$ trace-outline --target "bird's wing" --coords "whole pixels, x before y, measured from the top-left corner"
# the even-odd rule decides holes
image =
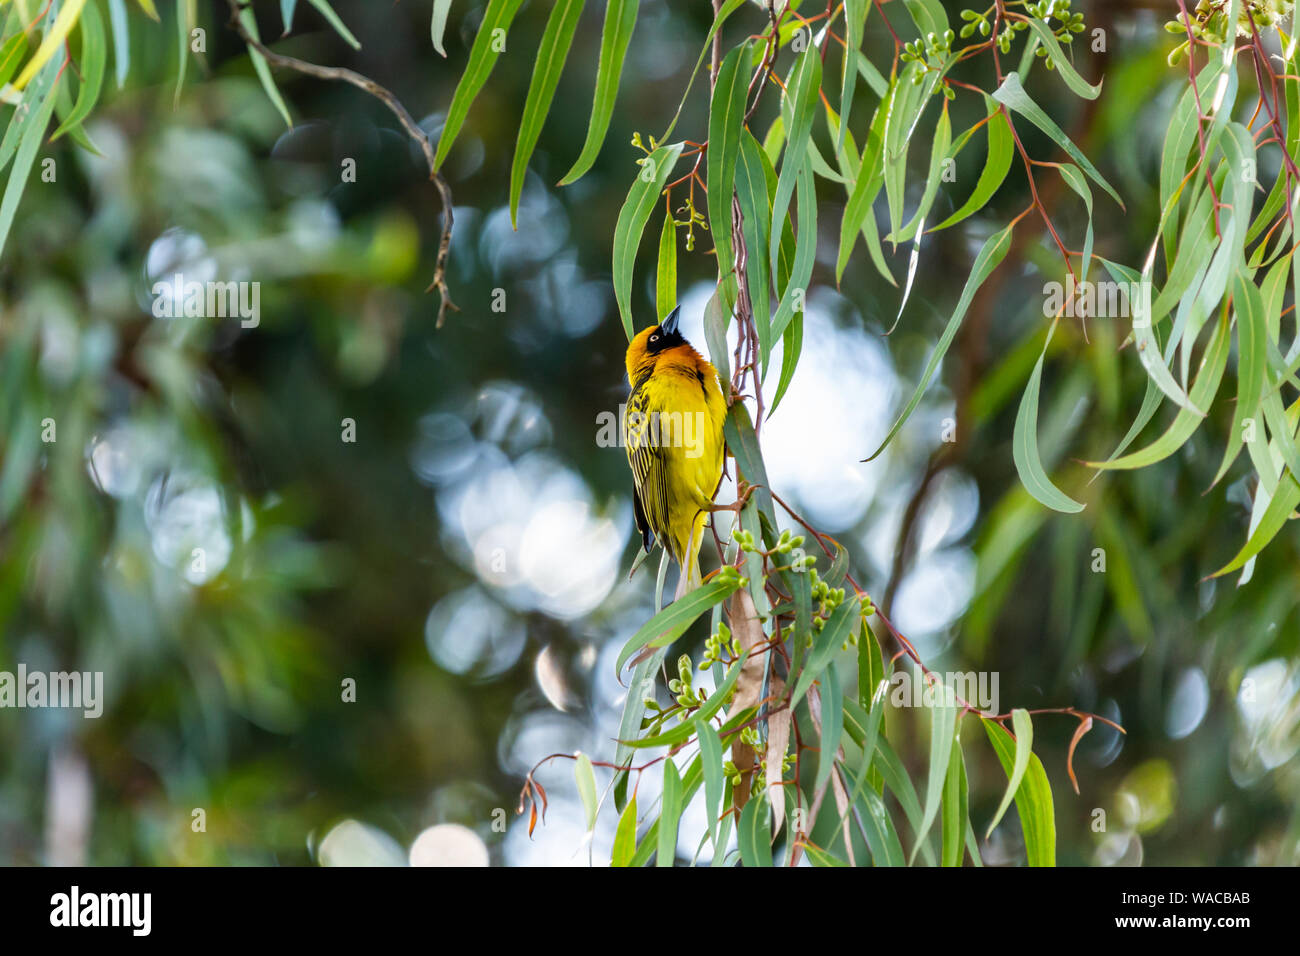
[[[651,430],[651,418],[647,391],[639,383],[629,398],[624,425],[626,450],[634,482],[634,507],[638,529],[642,534],[644,547],[649,550],[652,535],[672,550],[671,535],[667,534],[668,526],[668,508],[667,469],[662,448],[658,447]]]

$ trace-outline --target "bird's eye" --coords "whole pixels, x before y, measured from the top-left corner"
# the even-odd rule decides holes
[[[659,339],[659,335],[657,334],[652,334],[649,338],[648,342],[654,342]]]

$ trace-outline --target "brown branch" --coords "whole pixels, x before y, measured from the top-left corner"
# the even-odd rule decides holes
[[[236,31],[248,47],[262,55],[270,65],[296,71],[319,79],[344,81],[360,89],[384,103],[396,117],[406,133],[421,148],[429,169],[429,177],[438,190],[443,212],[443,222],[433,278],[426,291],[438,290],[440,298],[436,327],[443,327],[447,308],[460,311],[451,299],[446,280],[446,264],[449,253],[454,221],[452,198],[449,186],[438,170],[433,146],[428,136],[393,93],[368,77],[347,68],[323,66],[274,52],[251,34],[240,20],[242,0],[226,0],[231,12],[230,27]]]

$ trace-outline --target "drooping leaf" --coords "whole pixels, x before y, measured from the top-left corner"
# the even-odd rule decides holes
[[[843,725],[843,691],[838,674],[832,666],[826,672],[821,684],[821,708],[822,728],[814,790],[818,790],[828,781],[837,756]]]
[[[785,119],[786,139],[786,158],[782,164],[772,205],[772,224],[768,254],[772,274],[776,273],[782,223],[785,219],[810,137],[819,99],[822,72],[819,51],[813,46],[799,54],[787,78],[787,84],[782,103],[782,115]]]
[[[671,215],[666,215],[662,226],[658,249],[656,280],[656,306],[657,320],[661,322],[677,305],[677,263],[676,228]]]
[[[612,852],[611,867],[627,867],[631,865],[637,848],[637,799],[634,793],[622,813],[617,827]]]
[[[705,805],[708,839],[717,847],[716,834],[724,784],[722,746],[717,733],[709,721],[696,718],[695,723],[695,730],[699,746],[705,790]]]
[[[1083,154],[1060,128],[1027,94],[1022,85],[1019,75],[1015,71],[1008,73],[999,89],[993,94],[994,98],[1016,112],[1026,117],[1067,152],[1077,165],[1100,186],[1123,208],[1124,204],[1117,193],[1099,172],[1089,159]]]
[[[771,347],[770,328],[771,313],[770,292],[771,281],[765,251],[768,245],[768,232],[771,214],[767,159],[754,137],[747,130],[742,133],[740,155],[736,171],[735,189],[742,216],[741,229],[747,251],[747,287],[760,348],[760,365],[765,368]]]
[[[947,867],[958,867],[962,865],[965,833],[969,823],[968,790],[966,774],[959,735],[953,738],[953,750],[949,763],[944,788],[942,814],[942,842],[941,865]]]
[[[510,184],[510,207],[512,227],[517,228],[517,213],[528,164],[542,131],[586,0],[557,0],[548,19],[539,47],[521,119],[511,171]]]
[[[318,11],[340,37],[354,49],[361,49],[361,44],[348,28],[327,0],[308,0]]]
[[[594,827],[597,815],[598,805],[593,765],[589,757],[584,753],[579,753],[575,761],[575,782],[584,807],[586,828],[589,832]]]
[[[1057,324],[1055,319],[1049,328],[1044,346],[1026,387],[1017,413],[1013,438],[1013,456],[1016,468],[1024,487],[1034,498],[1047,507],[1062,513],[1076,513],[1083,510],[1084,505],[1067,496],[1052,481],[1044,469],[1038,447],[1037,429],[1039,394],[1044,363],[1049,345]]]
[[[860,620],[860,601],[855,597],[848,597],[831,613],[820,633],[815,636],[813,646],[795,683],[789,706],[794,708],[816,679],[820,678]]]
[[[447,19],[451,6],[452,0],[434,0],[431,21],[431,34],[432,44],[436,52],[446,59],[447,54],[443,44]],[[289,25],[286,21],[286,31]]]
[[[730,51],[719,66],[710,106],[709,123],[709,148],[705,158],[708,183],[707,206],[710,232],[713,239],[723,305],[728,309],[735,305],[736,285],[733,265],[732,202],[741,150],[741,137],[746,106],[748,51],[750,46],[746,42]],[[767,198],[764,185],[762,206],[766,217]]]
[[[682,785],[681,778],[672,759],[666,757],[663,763],[663,789],[657,836],[657,849],[656,866],[661,867],[671,867],[675,864],[678,827],[682,806]]]
[[[1013,225],[1009,225],[987,239],[977,256],[956,307],[926,366],[921,379],[908,402],[880,445],[865,461],[872,461],[884,450],[916,408],[939,364],[951,343],[979,287],[1006,256],[1010,246],[1010,239]]]
[[[1090,84],[1081,77],[1065,53],[1050,27],[1043,20],[1031,16],[1026,22],[1030,30],[1048,51],[1048,56],[1057,72],[1075,94],[1086,99],[1094,99],[1101,93],[1102,83]]]
[[[250,47],[248,53],[255,72],[268,98],[278,111],[288,127],[293,128],[291,116],[275,82],[268,64],[260,52]],[[255,40],[260,40],[255,16],[251,5],[241,8],[239,18],[242,25]]]
[[[124,0],[107,0],[114,47],[114,65],[116,85],[120,89],[124,85],[129,69],[130,58],[129,37],[129,23]]]
[[[631,291],[636,257],[646,223],[683,149],[682,142],[660,147],[642,161],[640,170],[619,213],[615,228],[613,248],[613,281],[616,299],[625,332],[629,340],[634,336],[634,324],[631,308]]]
[[[27,111],[19,118],[11,119],[11,126],[17,143],[10,173],[0,204],[0,253],[3,252],[15,215],[57,98],[58,72],[64,62],[61,52],[56,59],[47,59],[47,66],[24,93],[22,102],[28,105]]]
[[[1050,785],[1040,760],[1031,753],[1020,783],[1016,790],[1015,800],[1025,842],[1029,866],[1055,866],[1055,833],[1054,810]],[[1016,743],[1008,732],[994,721],[982,720],[987,734],[1006,773],[1011,777],[1015,772]],[[978,861],[978,852],[973,852],[973,856]]]
[[[497,45],[498,38],[505,35],[524,0],[489,0],[484,17],[472,45],[467,65],[454,93],[437,145],[434,164],[435,170],[439,170],[458,136],[474,101],[489,77],[501,52]]]
[[[1031,756],[1033,736],[1032,720],[1026,710],[1017,708],[1012,711],[1012,719],[1015,732],[1015,748],[1013,764],[1009,776],[1008,786],[998,807],[986,831],[986,838],[991,835],[1013,800],[1017,795]],[[995,740],[990,722],[984,721],[991,738]]]
[[[996,102],[986,96],[989,118],[985,125],[988,140],[986,161],[972,193],[961,207],[933,228],[933,231],[939,231],[950,227],[982,209],[1005,180],[1012,163],[1014,152],[1014,141],[1009,122]]]
[[[78,20],[87,0],[68,0],[60,8],[57,16],[32,57],[13,81],[12,85],[15,90],[22,90],[49,60],[63,44]]]
[[[771,843],[772,838],[770,816],[770,806],[765,792],[753,796],[746,804],[742,812],[737,829],[737,836],[742,861],[746,867],[771,867],[773,863]]]
[[[85,8],[80,24],[82,43],[82,58],[80,63],[81,83],[75,105],[51,136],[51,140],[55,140],[82,123],[90,114],[100,95],[107,57],[107,44],[102,17],[96,4],[92,3]]]
[[[622,649],[617,662],[617,669],[621,671],[626,662],[638,651],[645,647],[662,647],[672,643],[702,614],[728,597],[739,588],[735,580],[715,579],[694,590],[665,608],[640,627]]]
[[[923,845],[930,828],[940,809],[949,764],[954,748],[954,732],[958,708],[948,689],[941,684],[932,689],[935,699],[934,706],[929,708],[931,720],[930,737],[930,754],[925,803],[922,819],[917,829],[917,838],[909,862],[914,861],[918,852]]]
[[[560,181],[559,185],[568,185],[583,176],[593,165],[603,144],[613,112],[627,50],[637,19],[639,0],[608,0],[598,64],[591,117],[585,142],[578,158],[572,167]]]

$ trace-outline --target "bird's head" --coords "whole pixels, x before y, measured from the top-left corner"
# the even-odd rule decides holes
[[[630,382],[652,370],[661,358],[674,355],[676,350],[694,351],[679,330],[679,307],[674,309],[660,324],[644,329],[633,338],[626,352],[626,365]]]

